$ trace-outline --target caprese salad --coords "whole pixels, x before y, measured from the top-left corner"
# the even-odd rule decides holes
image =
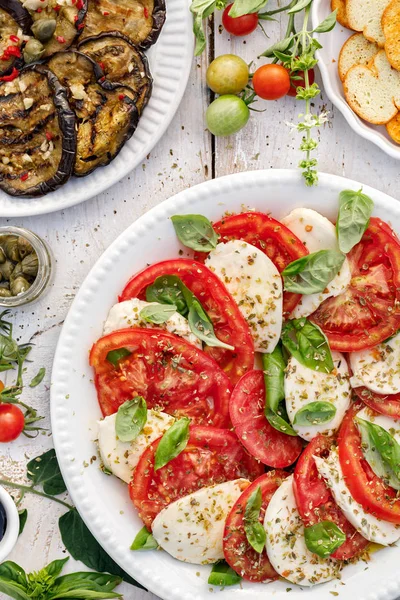
[[[400,241],[387,223],[372,215],[374,202],[360,190],[341,192],[336,224],[310,208],[297,208],[280,221],[255,210],[228,216],[213,224],[202,215],[176,215],[171,219],[180,243],[195,253],[154,264],[131,277],[105,321],[103,336],[93,345],[90,355],[100,407],[104,416],[98,426],[98,444],[104,472],[118,477],[128,485],[130,497],[144,525],[132,542],[132,550],[162,549],[182,562],[213,565],[208,583],[222,586],[238,584],[242,579],[260,583],[280,578],[305,587],[338,578],[345,563],[367,557],[370,542],[388,547],[400,540],[400,266]]]

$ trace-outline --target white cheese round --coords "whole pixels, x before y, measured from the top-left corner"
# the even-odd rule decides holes
[[[386,343],[382,343],[371,349],[350,353],[350,363],[354,376],[351,381],[353,388],[362,385],[379,394],[396,394],[400,392],[400,332]]]

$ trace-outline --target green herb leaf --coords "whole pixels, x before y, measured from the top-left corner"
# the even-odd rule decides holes
[[[48,574],[49,575],[55,578],[60,574],[65,564],[69,559],[69,557],[67,557],[64,559],[55,560],[50,563],[45,568]]]
[[[229,12],[229,17],[236,18],[244,15],[258,12],[260,10],[267,4],[268,0],[235,0]]]
[[[203,27],[203,19],[206,19],[215,9],[217,4],[216,0],[193,0],[190,7],[190,11],[193,13],[193,30],[196,40],[195,55],[198,56],[203,52],[206,46],[206,39]]]
[[[163,324],[174,315],[178,308],[174,305],[158,304],[157,305],[153,304],[152,305],[146,306],[140,311],[139,316],[142,320],[155,324]]]
[[[225,561],[221,561],[221,562],[214,564],[211,572],[208,579],[208,584],[218,586],[224,587],[238,584],[241,580],[241,578]]]
[[[360,241],[369,224],[374,205],[372,200],[360,190],[356,192],[351,190],[345,190],[340,193],[339,198],[339,212],[336,225],[339,247],[342,252],[347,253]]]
[[[331,373],[334,368],[331,352],[326,337],[320,328],[306,318],[289,320],[285,322],[282,329],[282,342],[287,351],[299,361],[303,365],[313,370],[322,372]]]
[[[284,387],[284,375],[286,364],[283,355],[281,346],[277,345],[272,353],[266,353],[262,354],[264,378],[266,397],[264,413],[271,426],[280,431],[288,435],[297,436],[297,434],[289,423],[284,402],[285,398]]]
[[[159,443],[155,455],[155,461],[154,470],[158,470],[175,458],[185,449],[189,439],[190,432],[189,428],[190,422],[190,418],[184,417],[175,422],[164,434]]]
[[[316,401],[307,404],[298,411],[296,413],[294,419],[294,424],[300,426],[316,425],[326,423],[332,420],[336,414],[336,408],[332,403],[324,401]]]
[[[67,489],[60,470],[54,449],[52,449],[29,461],[27,465],[27,477],[32,481],[34,486],[41,484],[45,493],[52,496],[64,493]]]
[[[42,367],[43,368],[40,368],[37,374],[32,380],[29,385],[30,385],[31,388],[33,388],[39,385],[42,381],[46,373],[46,369]]]
[[[147,405],[145,400],[142,396],[138,396],[133,399],[125,402],[118,408],[115,427],[116,434],[122,442],[129,442],[135,440],[141,432],[147,421]]]
[[[390,486],[397,490],[400,490],[400,445],[390,433],[377,424],[356,417],[356,421],[361,435],[363,455],[376,475],[384,480]]]
[[[101,573],[77,572],[60,577],[55,581],[46,600],[58,600],[69,598],[74,600],[79,599],[95,599],[122,598],[121,594],[111,591],[122,582],[121,578],[112,575]]]
[[[332,521],[326,520],[305,528],[304,532],[305,542],[309,551],[314,553],[323,558],[326,558],[336,551],[346,540],[346,536],[342,530]]]
[[[216,248],[218,241],[218,235],[214,230],[210,221],[205,217],[201,215],[190,214],[188,215],[178,215],[170,217],[179,240],[185,246],[196,251],[208,252]]]
[[[321,250],[303,257],[294,261],[287,266],[282,273],[285,291],[301,294],[311,294],[323,292],[328,284],[334,279],[340,270],[346,257],[343,253],[335,250]]]
[[[131,353],[128,349],[124,348],[119,348],[108,352],[107,357],[106,356],[107,361],[114,365],[116,368],[119,362],[119,361],[131,355]]]
[[[143,527],[138,533],[135,538],[130,548],[130,549],[134,551],[141,550],[150,550],[158,548],[158,544],[152,534],[148,531],[146,527]]]
[[[293,14],[299,12],[303,10],[311,4],[313,0],[299,0],[296,4],[287,11],[287,14]]]
[[[266,532],[259,520],[262,503],[262,497],[261,488],[259,485],[256,490],[252,493],[247,502],[244,515],[244,528],[248,542],[256,552],[261,553],[265,547],[266,539]]]
[[[191,293],[184,285],[180,278],[174,275],[168,275],[157,277],[153,284],[147,287],[146,292],[146,300],[149,302],[155,302],[166,305],[174,305],[179,313],[183,316],[187,316],[189,309],[183,290],[185,288],[189,293],[188,297],[190,297]]]
[[[336,9],[318,25],[314,31],[314,32],[319,33],[325,33],[330,31],[333,30],[336,24],[337,18],[337,9]]]
[[[14,598],[16,600],[31,600],[31,596],[27,594],[24,588],[20,585],[12,581],[4,580],[0,576],[0,592],[3,593],[8,597]]]
[[[18,357],[18,345],[15,340],[0,333],[0,360],[1,364],[8,363],[11,361],[17,361]]]
[[[203,341],[207,346],[224,348],[233,351],[234,347],[225,343],[218,339],[215,335],[213,326],[208,316],[203,309],[199,301],[195,298],[193,298],[189,309],[188,320],[191,332],[199,339]]]
[[[25,527],[27,521],[28,513],[27,509],[22,509],[24,510],[19,511],[19,535],[21,535]]]
[[[24,588],[27,584],[27,578],[24,569],[14,562],[12,561],[7,561],[0,564],[0,579],[5,580],[12,581],[16,583]]]
[[[261,54],[261,56],[270,57],[274,57],[274,55],[276,51],[280,52],[284,52],[290,48],[292,46],[293,42],[293,38],[291,37],[287,37],[269,47],[266,51]]]

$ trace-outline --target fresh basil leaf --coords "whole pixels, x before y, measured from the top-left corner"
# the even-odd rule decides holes
[[[178,238],[183,245],[196,251],[204,252],[208,252],[216,248],[218,241],[218,235],[214,230],[210,221],[205,217],[201,215],[190,214],[188,215],[180,215],[172,216],[171,220],[173,224]]]
[[[272,353],[262,355],[264,378],[266,397],[264,413],[270,425],[279,431],[292,436],[297,436],[288,419],[284,403],[285,398],[284,387],[284,376],[286,365],[283,355],[281,346],[277,345]]]
[[[275,413],[268,409],[267,410],[265,415],[268,421],[273,428],[285,434],[293,437],[297,437],[297,434],[289,422],[289,419],[287,415],[286,410],[283,404],[282,404],[279,410],[279,413]]]
[[[193,14],[193,31],[196,40],[195,53],[196,56],[200,55],[204,50],[206,46],[206,39],[203,27],[203,19],[205,19],[213,13],[216,7],[216,0],[193,0],[190,7],[190,10]]]
[[[114,365],[116,368],[119,362],[119,361],[131,355],[131,353],[128,349],[124,348],[118,348],[120,349],[116,349],[109,352],[108,353],[106,357],[107,361]]]
[[[336,225],[339,247],[342,252],[347,253],[361,240],[364,233],[368,227],[374,204],[371,199],[360,191],[345,190],[340,193],[339,198],[339,212]]]
[[[138,396],[130,400],[126,401],[118,408],[115,426],[116,434],[121,441],[122,442],[127,442],[134,441],[142,431],[147,421],[147,405],[145,400],[142,396]]]
[[[234,347],[225,343],[218,339],[215,335],[213,326],[208,316],[203,309],[199,301],[195,298],[193,298],[190,307],[188,317],[188,321],[191,332],[208,346],[213,347],[219,347],[234,351]]]
[[[24,510],[19,511],[19,535],[21,535],[25,527],[27,521],[28,513],[27,509],[22,509]]]
[[[331,352],[325,335],[319,327],[304,317],[303,318],[290,320],[285,322],[282,329],[282,342],[287,351],[303,365],[313,370],[322,372],[331,373],[334,368]]]
[[[332,521],[326,520],[305,528],[304,531],[305,542],[309,551],[323,558],[326,558],[336,551],[346,540],[346,536],[342,530]]]
[[[122,598],[122,595],[115,592],[103,591],[100,589],[95,589],[97,588],[96,584],[92,584],[91,589],[86,588],[82,589],[78,588],[77,590],[75,587],[71,590],[67,590],[59,592],[55,594],[51,593],[51,595],[46,597],[46,600],[65,600],[69,599],[74,600],[105,600],[113,598]]]
[[[321,424],[326,423],[332,420],[336,414],[336,408],[332,403],[324,401],[316,401],[307,404],[298,411],[296,413],[294,419],[294,424],[300,426],[318,425]]]
[[[39,385],[42,381],[43,380],[46,373],[46,369],[43,367],[41,368],[40,368],[37,374],[32,380],[29,385],[32,389],[33,388]]]
[[[292,37],[288,37],[274,44],[261,54],[260,56],[270,57],[274,57],[274,53],[277,51],[280,52],[284,52],[290,48],[293,44],[293,39]]]
[[[12,561],[6,561],[0,564],[0,579],[3,580],[12,581],[18,584],[24,588],[27,584],[27,578],[24,569],[14,562]]]
[[[298,2],[292,7],[287,11],[287,14],[293,14],[301,11],[312,3],[313,0],[301,0]]]
[[[238,584],[241,580],[241,578],[224,560],[213,565],[212,570],[209,576],[208,580],[208,584],[213,585],[224,587]]]
[[[260,512],[262,504],[262,495],[261,488],[259,485],[254,492],[250,496],[246,504],[244,516],[244,521],[250,522],[259,520]]]
[[[328,284],[334,279],[340,270],[346,257],[343,253],[335,250],[321,250],[298,259],[289,264],[282,273],[285,291],[306,295],[323,292]]]
[[[158,548],[158,544],[152,534],[148,531],[146,527],[143,527],[138,533],[135,538],[130,548],[130,549],[134,551],[141,550],[150,550]]]
[[[18,345],[14,339],[10,337],[0,334],[0,362],[4,364],[9,362],[18,360]]]
[[[248,542],[256,552],[261,553],[265,547],[266,539],[266,532],[259,520],[262,503],[262,497],[261,488],[259,485],[256,490],[251,495],[246,504],[244,516],[244,528]]]
[[[189,428],[190,422],[190,418],[184,417],[175,422],[164,434],[158,444],[155,456],[155,461],[154,470],[158,470],[175,458],[185,449],[189,439],[190,432]]]
[[[50,564],[45,567],[47,574],[55,578],[60,574],[65,564],[69,559],[69,557],[64,558],[66,559],[61,559],[52,561]]]
[[[4,593],[8,597],[10,597],[16,600],[31,600],[31,596],[27,594],[24,588],[19,584],[12,581],[4,580],[0,577],[0,592]]]
[[[45,493],[52,496],[64,493],[67,489],[60,470],[57,459],[56,454],[54,449],[52,449],[29,461],[27,465],[27,476],[33,483],[33,485],[41,484]]]
[[[174,315],[178,308],[174,305],[158,304],[152,304],[147,306],[146,306],[140,311],[139,316],[142,320],[155,324],[163,324]]]
[[[58,593],[66,590],[71,591],[74,589],[91,589],[95,588],[100,589],[104,592],[110,592],[123,581],[121,578],[107,573],[87,572],[78,572],[70,574],[58,577],[55,581],[52,593],[56,592]]]
[[[356,417],[356,421],[361,435],[363,453],[366,460],[375,474],[386,482],[396,490],[400,490],[400,445],[390,433],[377,424]]]
[[[99,572],[106,572],[121,578],[125,581],[139,588],[145,589],[120,568],[114,560],[109,557],[91,533],[81,518],[77,510],[73,508],[60,517],[59,522],[59,527],[62,540],[67,550],[75,560],[81,561],[89,568]]]
[[[183,316],[187,316],[189,309],[183,290],[184,287],[191,294],[190,290],[184,285],[180,278],[174,275],[167,275],[156,278],[153,284],[147,287],[146,292],[146,300],[149,302],[156,302],[161,304],[172,305],[176,306],[177,311]]]
[[[258,12],[260,10],[267,4],[268,0],[235,0],[229,12],[229,17],[236,18],[244,15]]]
[[[314,32],[319,33],[325,33],[330,31],[333,30],[336,24],[337,18],[337,9],[336,9],[321,22],[314,30]]]

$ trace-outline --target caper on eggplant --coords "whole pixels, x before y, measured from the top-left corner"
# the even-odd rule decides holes
[[[34,63],[40,59],[44,53],[45,49],[42,43],[38,40],[32,37],[26,44],[23,50],[23,55],[25,63],[28,64]]]
[[[49,41],[53,36],[56,29],[57,21],[51,18],[42,18],[37,21],[32,25],[31,29],[33,34],[36,39],[43,43]]]

